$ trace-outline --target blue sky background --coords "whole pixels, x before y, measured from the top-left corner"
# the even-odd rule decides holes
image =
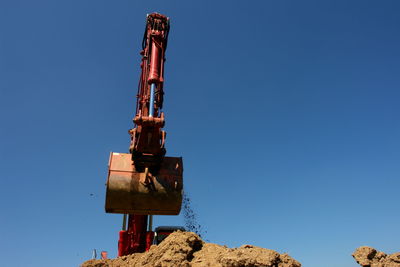
[[[128,129],[132,127],[140,61],[139,52],[147,13],[157,11],[171,17],[171,30],[166,60],[165,105],[168,156],[183,156],[185,186],[209,241],[233,247],[248,243],[288,253],[307,267],[346,267],[357,266],[350,254],[359,246],[368,245],[391,254],[400,248],[399,178],[400,172],[399,106],[400,90],[400,3],[396,1],[270,1],[42,1],[4,1],[0,3],[0,184],[0,248],[3,266],[76,266],[90,257],[92,249],[107,250],[112,257],[116,255],[121,216],[104,213],[105,184],[109,151],[127,152],[129,143]],[[183,225],[182,216],[157,216],[155,225]]]

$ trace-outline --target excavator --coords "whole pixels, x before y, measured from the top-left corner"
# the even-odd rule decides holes
[[[158,13],[147,14],[145,30],[142,43],[141,60],[141,73],[138,86],[135,117],[133,119],[134,127],[128,131],[130,138],[129,153],[119,153],[111,152],[108,165],[108,174],[106,188],[105,211],[109,213],[116,213],[123,214],[122,229],[119,233],[118,250],[118,257],[148,250],[155,240],[155,233],[152,229],[153,215],[179,215],[182,203],[183,179],[183,164],[182,157],[167,157],[165,145],[166,133],[163,129],[165,122],[165,117],[162,111],[164,94],[164,73],[165,53],[167,46],[170,23],[169,18]],[[161,228],[159,237],[167,235],[173,231],[174,227]]]

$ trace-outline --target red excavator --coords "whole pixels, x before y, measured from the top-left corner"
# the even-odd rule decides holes
[[[105,206],[106,213],[117,213],[124,214],[122,231],[119,232],[118,255],[121,256],[148,250],[153,242],[154,236],[152,229],[152,215],[178,215],[180,211],[182,202],[183,176],[183,163],[181,157],[166,157],[165,141],[166,137],[166,132],[162,130],[165,123],[165,118],[162,110],[164,91],[163,92],[165,52],[167,47],[168,35],[170,26],[168,17],[157,13],[147,14],[146,26],[142,43],[142,50],[141,75],[139,81],[136,108],[136,114],[133,120],[134,128],[129,131],[131,139],[129,153],[110,153]],[[162,230],[164,235],[170,233],[174,227]]]

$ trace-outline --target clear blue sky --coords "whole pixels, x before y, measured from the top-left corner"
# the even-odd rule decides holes
[[[74,266],[91,257],[91,249],[107,250],[112,257],[116,255],[118,234],[122,216],[104,213],[105,184],[109,151],[127,152],[129,143],[128,129],[132,126],[140,60],[139,53],[146,14],[157,11],[171,17],[171,30],[166,62],[165,105],[168,155],[184,157],[185,185],[209,241],[233,247],[248,243],[288,253],[308,267],[351,267],[357,265],[350,255],[358,246],[369,245],[389,253],[400,251],[399,181],[400,169],[400,105],[400,1],[316,1],[56,1],[4,1],[0,1],[0,166],[1,170],[0,203],[0,248],[3,266]],[[158,217],[155,224],[183,224],[183,217]]]

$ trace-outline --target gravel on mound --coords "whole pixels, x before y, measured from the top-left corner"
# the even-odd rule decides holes
[[[171,233],[159,246],[153,245],[146,253],[137,253],[113,259],[101,260],[90,260],[83,263],[80,267],[114,267],[141,266],[170,267],[174,266],[193,267],[248,267],[252,266],[257,267],[301,267],[301,264],[286,254],[280,254],[275,251],[250,245],[244,245],[238,248],[227,248],[227,247],[202,241],[199,236],[192,232],[178,232]]]
[[[378,251],[375,249],[371,247],[366,246],[362,246],[362,247],[357,248],[353,254],[352,255],[357,262],[359,264],[364,267],[400,267],[400,252],[388,255],[383,252]]]

